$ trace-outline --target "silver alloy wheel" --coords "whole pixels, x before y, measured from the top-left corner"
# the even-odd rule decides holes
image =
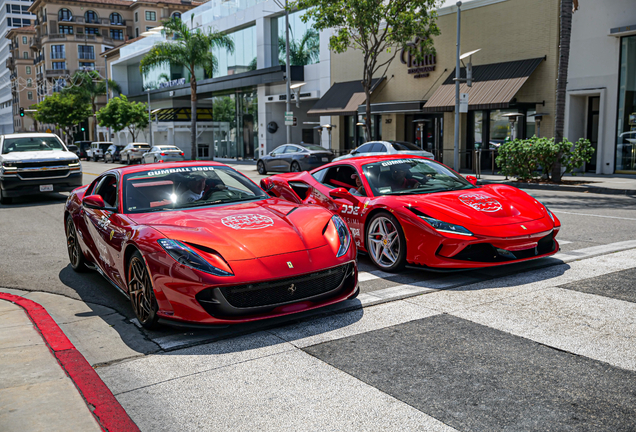
[[[369,253],[373,261],[379,266],[385,268],[389,268],[395,265],[399,259],[401,243],[397,228],[389,218],[382,216],[372,221],[367,234],[367,244]]]
[[[302,170],[297,162],[293,162],[291,165],[291,172],[299,172]]]
[[[79,246],[77,242],[77,236],[75,228],[71,218],[69,216],[67,219],[67,247],[70,261],[73,267],[78,267],[80,264],[80,253]]]
[[[133,256],[130,263],[129,270],[129,275],[128,290],[135,314],[143,325],[151,319],[153,294],[150,279],[144,263],[139,257]]]

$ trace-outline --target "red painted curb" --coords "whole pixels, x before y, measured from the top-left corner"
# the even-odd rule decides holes
[[[104,431],[113,432],[135,432],[140,430],[116,399],[110,390],[103,382],[95,371],[78,350],[74,346],[44,308],[34,301],[15,295],[0,292],[0,300],[7,300],[23,308],[29,317],[62,368],[73,382],[95,418]]]

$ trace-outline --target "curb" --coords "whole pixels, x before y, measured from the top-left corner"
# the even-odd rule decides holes
[[[616,189],[601,187],[589,186],[576,186],[540,184],[513,182],[504,182],[484,180],[478,180],[479,184],[485,185],[490,184],[503,184],[512,186],[523,189],[529,189],[572,192],[601,194],[608,195],[636,195],[636,190],[628,189]]]
[[[100,426],[106,432],[133,432],[140,430],[116,399],[110,390],[78,350],[74,346],[44,308],[39,304],[31,300],[15,295],[0,292],[0,300],[5,300],[22,307],[62,368],[72,381]]]

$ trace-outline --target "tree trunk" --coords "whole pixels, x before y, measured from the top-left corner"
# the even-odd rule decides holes
[[[572,19],[573,4],[571,0],[561,0],[559,61],[558,71],[556,95],[554,140],[557,144],[562,142],[564,137],[564,123],[567,83],[569,60]],[[560,159],[562,155],[560,151],[552,170],[552,180],[555,182],[561,182],[561,164]]]
[[[366,125],[365,130],[365,141],[369,141],[372,139],[371,132],[371,114],[370,91],[370,84],[365,84],[366,106],[366,117],[365,121]]]
[[[191,160],[198,160],[197,137],[196,123],[197,111],[197,85],[194,73],[191,73]]]

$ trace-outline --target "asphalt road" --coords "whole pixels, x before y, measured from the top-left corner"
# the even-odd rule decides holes
[[[321,315],[306,315],[222,331],[195,331],[167,328],[150,333],[136,327],[128,301],[96,273],[76,274],[68,264],[62,217],[65,194],[41,195],[16,199],[13,205],[0,207],[0,290],[24,294],[44,305],[98,372],[142,430],[513,430],[635,430],[636,380],[636,250],[615,251],[636,247],[636,229],[636,197],[531,190],[530,194],[546,204],[564,223],[559,236],[563,252],[554,258],[500,268],[447,275],[408,269],[397,276],[379,272],[364,255],[359,257],[361,294],[355,303],[322,311]],[[85,184],[114,165],[83,161]],[[260,179],[253,165],[234,165],[257,183]]]

